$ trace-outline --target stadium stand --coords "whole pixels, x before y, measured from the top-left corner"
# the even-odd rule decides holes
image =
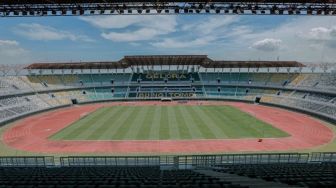
[[[119,187],[124,188],[149,187],[162,187],[166,188],[171,187],[217,187],[242,188],[245,186],[234,185],[227,181],[222,181],[217,178],[209,176],[190,170],[169,170],[161,171],[159,167],[77,167],[49,168],[38,167],[40,168],[0,168],[0,187],[48,187],[61,187],[65,188],[78,187],[92,188],[99,187],[104,188]]]
[[[170,60],[166,61],[165,56],[146,56],[134,57],[128,56],[119,62],[114,62],[111,71],[92,70],[96,64],[91,65],[83,63],[81,69],[86,66],[92,71],[74,71],[75,67],[64,68],[64,64],[49,64],[47,68],[56,68],[55,74],[51,72],[41,73],[44,65],[35,64],[29,65],[30,73],[16,76],[10,75],[0,76],[0,109],[2,113],[0,121],[38,110],[47,109],[72,104],[74,100],[81,103],[121,99],[170,97],[175,98],[220,98],[240,100],[254,102],[258,96],[261,103],[279,105],[306,110],[331,117],[336,117],[336,73],[329,71],[311,72],[310,68],[299,73],[295,70],[299,68],[305,70],[300,63],[293,62],[283,63],[284,66],[292,66],[293,71],[287,67],[285,71],[280,72],[276,69],[272,71],[255,71],[232,69],[236,65],[229,63],[228,68],[224,63],[220,69],[210,68],[203,70],[199,68],[186,68],[182,65],[182,70],[164,70],[160,67],[154,71],[144,71],[142,67],[125,69],[125,62],[130,66],[136,66],[138,60],[143,63],[147,61],[151,67],[154,60],[160,65],[167,64],[173,67],[183,63],[193,63],[198,66],[206,66],[202,63],[205,57],[192,56],[182,59],[186,62],[174,60],[175,56],[169,56]],[[261,62],[255,62],[254,66],[269,68]],[[58,66],[62,66],[62,73],[56,71]],[[215,61],[211,62],[214,67],[218,66]],[[281,69],[282,63],[276,62]],[[237,63],[240,67],[247,65]],[[109,64],[102,66],[108,68]]]
[[[179,71],[172,71],[173,76],[167,71],[153,80],[153,72],[149,73],[109,73],[94,72],[90,73],[70,73],[58,74],[6,76],[0,76],[0,122],[4,123],[28,114],[69,105],[75,102],[84,103],[113,100],[156,99],[168,98],[185,99],[237,100],[255,102],[258,97],[261,104],[279,106],[292,109],[326,118],[332,119],[336,118],[336,94],[335,73],[331,72],[327,73],[296,72],[290,73],[268,72],[218,72],[207,71],[193,72]],[[250,155],[250,157],[244,156],[202,156],[201,160],[193,157],[187,160],[174,156],[172,166],[113,166],[97,164],[87,164],[93,161],[98,163],[99,159],[76,159],[74,164],[67,164],[61,161],[60,166],[28,165],[14,165],[17,163],[29,161],[16,159],[8,160],[0,157],[0,187],[64,187],[85,187],[89,188],[110,187],[224,187],[232,188],[255,187],[335,187],[336,183],[335,174],[335,163],[331,163],[335,157],[327,157],[323,160],[307,160],[303,154],[296,158],[294,154],[270,156],[274,154],[265,154],[266,157]],[[221,159],[228,159],[217,164],[217,157]],[[190,165],[183,162],[178,164],[182,161],[191,161]]]
[[[137,157],[87,157],[74,156],[72,157],[61,157],[59,165],[56,165],[57,159],[52,157],[35,156],[23,157],[4,157],[0,158],[0,187],[60,187],[64,188],[83,187],[87,188],[134,187],[155,187],[176,188],[193,187],[208,188],[212,187],[233,188],[244,188],[251,187],[255,188],[272,187],[312,187],[310,188],[320,187],[324,188],[336,186],[335,171],[336,153],[277,153],[269,154],[265,153],[263,154],[235,154],[213,155],[175,156],[155,157],[157,156]]]
[[[306,164],[296,163],[292,164],[286,163],[288,164],[263,164],[233,165],[229,165],[223,166],[215,171],[226,173],[236,174],[242,176],[246,176],[252,178],[258,178],[263,179],[267,181],[280,182],[284,183],[288,185],[294,185],[302,187],[336,187],[335,171],[336,163],[314,163]]]

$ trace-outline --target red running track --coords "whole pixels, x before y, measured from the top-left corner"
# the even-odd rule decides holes
[[[289,111],[277,108],[251,104],[231,102],[191,102],[182,105],[228,105],[237,107],[241,110],[251,114],[257,118],[271,124],[276,127],[292,135],[284,138],[264,138],[262,142],[258,142],[258,139],[224,139],[202,140],[163,140],[141,141],[132,140],[130,141],[56,141],[48,140],[48,137],[59,131],[79,119],[81,115],[91,112],[105,105],[181,105],[175,102],[168,103],[156,102],[122,102],[118,103],[98,104],[71,107],[43,113],[20,120],[7,130],[2,136],[2,141],[9,146],[21,150],[33,152],[48,153],[97,153],[122,154],[128,155],[135,154],[172,154],[211,153],[258,151],[283,151],[312,148],[331,142],[334,136],[332,130],[319,121],[304,114]]]

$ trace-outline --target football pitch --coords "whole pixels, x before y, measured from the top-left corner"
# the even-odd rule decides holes
[[[189,106],[185,105],[167,106],[161,106],[118,106],[102,107],[68,126],[50,137],[51,140],[180,140],[203,139],[224,139],[247,138],[276,138],[289,136],[288,134],[276,128],[269,124],[257,119],[251,115],[231,106]]]

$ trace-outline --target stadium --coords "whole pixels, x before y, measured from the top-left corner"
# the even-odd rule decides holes
[[[53,163],[59,159],[61,163],[70,165],[107,164],[118,159],[120,165],[129,163],[135,165],[139,164],[155,165],[158,159],[160,164],[188,167],[190,166],[217,165],[228,163],[281,162],[295,162],[313,160],[334,161],[335,139],[335,133],[336,97],[335,93],[336,77],[334,67],[325,65],[309,66],[298,62],[280,61],[215,61],[204,55],[158,55],[154,56],[126,56],[117,62],[37,63],[22,67],[2,66],[2,72],[7,74],[1,77],[1,121],[3,125],[1,129],[1,155],[6,156],[27,156],[26,160],[18,158],[17,165],[38,165],[37,158],[48,163]],[[4,156],[1,162],[8,165],[11,161]]]
[[[141,187],[186,188],[245,188],[292,187],[331,188],[336,186],[336,97],[335,26],[336,4],[335,0],[311,1],[228,1],[224,0],[210,1],[118,1],[101,0],[85,1],[54,0],[14,1],[3,0],[0,4],[0,123],[0,188],[137,188]]]
[[[333,142],[333,127],[322,121],[299,113],[304,112],[333,123],[335,115],[333,88],[335,84],[335,75],[329,70],[315,70],[311,73],[311,68],[297,62],[248,62],[214,61],[204,55],[193,55],[166,56],[127,56],[116,62],[99,62],[31,64],[22,70],[28,75],[6,76],[2,78],[2,86],[5,92],[0,102],[5,106],[1,114],[4,123],[15,120],[21,117],[30,116],[6,126],[2,137],[3,145],[21,151],[42,153],[63,154],[96,153],[118,155],[159,155],[202,154],[240,152],[280,152],[312,150],[322,151]],[[280,106],[290,110],[283,110]]]

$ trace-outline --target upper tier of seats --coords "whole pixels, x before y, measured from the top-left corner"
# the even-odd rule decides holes
[[[275,86],[294,87],[299,88],[318,89],[322,88],[326,90],[336,91],[336,73],[305,73],[301,74],[295,73],[201,73],[200,76],[204,83],[205,84],[215,83],[238,84],[260,85]]]
[[[190,83],[202,81],[201,84],[207,85],[220,84],[235,84],[252,85],[276,87],[315,89],[322,89],[328,91],[336,91],[336,73],[306,73],[302,74],[294,73],[215,73],[171,73],[163,72],[162,73],[132,74],[128,73],[108,74],[89,74],[55,75],[14,76],[0,76],[0,95],[44,90],[59,89],[73,87],[83,87],[111,85],[123,85],[127,86],[131,83],[137,83],[139,79],[143,82],[149,82],[151,81],[158,84],[162,84],[166,82],[171,84],[176,83]]]

